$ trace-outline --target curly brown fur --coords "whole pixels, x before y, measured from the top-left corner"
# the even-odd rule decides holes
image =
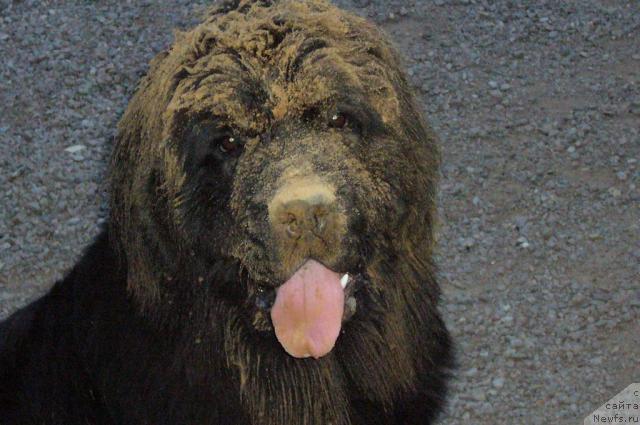
[[[0,327],[0,379],[0,416],[11,418],[8,423],[187,423],[318,424],[429,424],[442,407],[451,359],[448,335],[437,310],[439,293],[432,256],[438,154],[434,136],[419,112],[393,49],[376,27],[321,0],[294,1],[242,0],[212,9],[198,27],[176,35],[175,44],[154,59],[121,121],[112,163],[111,217],[108,228],[72,272],[43,299],[12,317]],[[291,358],[276,339],[267,313],[256,305],[257,297],[284,282],[307,257],[316,259],[332,269],[357,273],[363,279],[354,295],[358,305],[354,316],[345,322],[334,350],[318,360]],[[317,181],[327,189],[334,209],[329,226],[305,243],[292,242],[278,228],[272,206],[279,193],[304,181]],[[222,152],[219,142],[230,135],[241,147],[232,155]],[[345,127],[327,125],[336,113],[347,118]],[[52,353],[64,360],[50,365]]]

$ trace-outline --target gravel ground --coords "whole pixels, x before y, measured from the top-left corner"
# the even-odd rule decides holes
[[[458,345],[459,366],[444,424],[578,424],[591,411],[640,377],[640,1],[634,0],[495,0],[445,0],[422,1],[340,0],[339,4],[375,20],[387,30],[405,55],[409,74],[442,141],[444,159],[441,192],[440,264],[444,293],[443,312]],[[116,123],[149,59],[172,40],[172,29],[188,27],[205,2],[171,1],[0,1],[0,318],[41,294],[72,265],[106,216],[104,172]]]

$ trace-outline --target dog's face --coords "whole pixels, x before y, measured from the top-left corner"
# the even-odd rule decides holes
[[[168,237],[157,242],[159,250],[174,263],[187,264],[199,273],[192,279],[213,286],[240,306],[256,331],[275,334],[286,351],[295,357],[321,357],[332,350],[344,322],[380,320],[385,309],[401,298],[402,285],[414,285],[392,276],[398,262],[427,262],[430,254],[434,183],[438,163],[432,137],[415,107],[391,48],[372,25],[319,1],[261,2],[242,2],[231,11],[218,10],[194,30],[178,35],[175,45],[157,59],[133,103],[147,114],[141,117],[147,137],[135,153],[150,158],[143,167],[138,157],[128,157],[136,170],[131,177],[146,194],[130,197],[130,204],[154,219],[141,219],[143,225],[162,226]],[[221,261],[239,277],[221,283],[206,268]],[[156,105],[150,111],[145,102]]]

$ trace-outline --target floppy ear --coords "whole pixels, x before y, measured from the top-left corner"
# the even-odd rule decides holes
[[[166,101],[162,102],[158,95],[158,85],[159,70],[163,62],[170,54],[166,51],[162,51],[152,60],[148,72],[140,81],[134,95],[119,122],[110,164],[111,214],[112,221],[128,221],[124,211],[130,211],[132,206],[129,197],[133,186],[137,179],[136,170],[140,169],[139,162],[150,157],[147,152],[160,130],[162,123],[159,117],[166,106]]]
[[[180,76],[174,74],[181,58],[172,56],[170,50],[159,53],[151,62],[148,73],[141,80],[125,112],[119,122],[109,168],[110,198],[110,208],[109,225],[110,239],[122,265],[126,265],[130,288],[140,293],[138,299],[145,301],[153,299],[155,288],[151,284],[156,278],[146,264],[143,252],[138,248],[145,245],[146,251],[161,252],[153,238],[153,233],[146,233],[153,215],[158,214],[157,197],[155,193],[162,165],[161,149],[162,149],[163,116]]]

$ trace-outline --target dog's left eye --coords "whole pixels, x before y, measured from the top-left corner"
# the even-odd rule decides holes
[[[342,129],[342,128],[346,127],[349,121],[348,117],[346,114],[339,112],[335,112],[330,118],[329,123],[329,127],[334,128]]]

